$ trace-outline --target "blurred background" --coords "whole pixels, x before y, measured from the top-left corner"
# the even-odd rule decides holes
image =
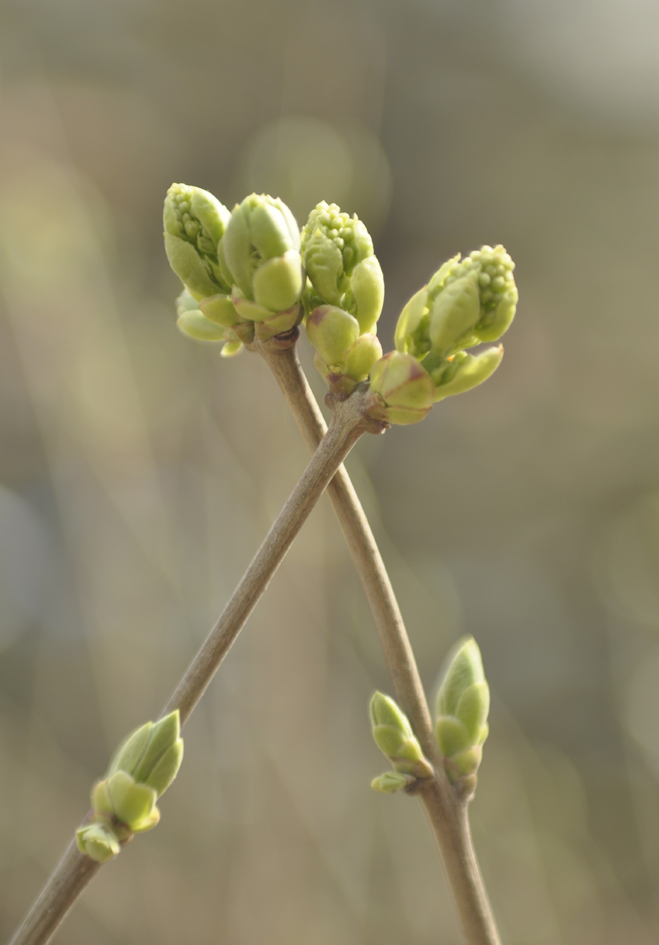
[[[481,389],[440,404],[424,423],[362,440],[348,463],[389,565],[429,694],[447,649],[464,632],[476,635],[493,693],[491,728],[472,816],[476,845],[506,945],[649,945],[659,938],[659,358],[656,279],[659,208],[659,6],[642,0],[220,0],[0,0],[0,927],[5,939],[23,916],[88,807],[88,790],[124,733],[157,714],[236,583],[307,461],[305,449],[265,364],[247,353],[231,361],[177,334],[173,303],[179,287],[162,250],[161,203],[172,180],[203,186],[229,205],[254,189],[287,199],[301,222],[320,198],[360,214],[371,229],[388,288],[379,335],[387,351],[400,307],[449,255],[501,241],[516,260],[521,301],[500,372]],[[186,729],[186,760],[163,804],[161,825],[102,870],[56,936],[60,944],[149,943],[457,945],[461,940],[451,896],[418,802],[373,794],[368,782],[387,767],[370,736],[366,705],[374,688],[392,691],[369,614],[329,503],[321,501]],[[323,392],[303,338],[299,350],[318,395]]]

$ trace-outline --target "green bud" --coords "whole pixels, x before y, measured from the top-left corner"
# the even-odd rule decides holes
[[[218,262],[218,246],[223,236],[230,217],[229,211],[210,193],[202,189],[181,184],[173,184],[168,191],[163,213],[166,251],[172,268],[192,293],[202,298],[219,292],[229,294],[231,286],[224,278]]]
[[[399,319],[395,335],[397,350],[424,359],[429,352],[433,353],[433,367],[441,360],[455,352],[482,342],[498,340],[512,323],[518,296],[513,276],[514,264],[502,245],[494,247],[484,246],[461,261],[459,255],[447,261],[430,280],[428,286],[416,293],[404,308]]]
[[[360,336],[347,350],[344,357],[345,374],[359,381],[366,380],[375,362],[382,357],[382,347],[375,334],[368,333]]]
[[[460,641],[447,659],[447,665],[437,698],[437,719],[435,729],[437,740],[449,778],[454,782],[459,782],[464,793],[471,793],[475,787],[477,770],[482,757],[482,746],[488,734],[487,718],[490,702],[489,688],[485,679],[480,651],[473,637],[467,637]]]
[[[157,799],[156,791],[144,784],[136,782],[132,776],[124,771],[118,769],[108,780],[108,790],[113,812],[117,819],[128,826],[133,831],[140,829],[144,823],[150,821]]]
[[[381,693],[376,692],[372,698],[370,708],[373,736],[377,745],[393,764],[396,771],[418,777],[429,777],[433,771],[425,758],[408,720],[394,701]]]
[[[423,419],[431,408],[435,398],[435,386],[431,378],[417,359],[410,355],[395,351],[386,355],[374,364],[371,371],[370,387],[373,392],[379,396],[383,405],[382,419],[394,424],[408,424],[415,423]]]
[[[87,825],[76,829],[76,844],[79,851],[83,854],[100,863],[106,862],[120,853],[120,843],[114,831],[110,827],[97,823]]]
[[[290,309],[299,301],[303,286],[299,232],[297,224],[289,209],[281,200],[265,195],[252,194],[234,208],[223,239],[220,251],[223,263],[231,274],[234,285],[238,287],[241,297],[257,304],[256,314],[248,315],[248,309],[237,308],[242,317],[260,321],[272,314]],[[260,314],[258,310],[266,310],[266,315]]]
[[[404,774],[394,771],[389,771],[375,778],[371,783],[372,789],[382,793],[395,793],[405,788],[416,780],[414,776]]]
[[[361,333],[370,332],[375,326],[381,312],[384,298],[384,280],[380,266],[373,252],[372,240],[365,226],[355,215],[351,218],[347,213],[341,212],[336,204],[329,205],[323,201],[312,211],[302,231],[301,248],[308,277],[319,300],[324,303],[342,308],[353,314],[359,323]]]
[[[324,305],[315,309],[307,320],[307,334],[311,343],[320,357],[330,369],[336,368],[338,373],[343,373],[346,353],[352,347],[359,337],[360,333],[359,325],[356,319],[346,311],[336,306]]]
[[[91,803],[97,817],[105,818],[110,817],[128,827],[131,833],[150,829],[159,821],[159,812],[155,806],[157,798],[162,795],[177,774],[183,755],[183,743],[180,737],[180,723],[178,709],[154,723],[148,722],[138,728],[120,745],[111,762],[105,779],[94,785],[91,795]]]
[[[441,362],[435,370],[429,370],[436,387],[435,402],[439,401],[449,396],[465,392],[478,386],[490,377],[499,366],[503,357],[503,346],[499,345],[473,355],[460,351]]]
[[[160,761],[172,747],[182,743],[180,737],[180,719],[178,709],[153,724],[150,730],[150,737],[144,752],[137,765],[132,772],[137,782],[146,782]],[[158,795],[162,794],[177,772],[175,770],[171,778],[164,787],[158,790]],[[182,756],[182,746],[179,758],[179,766]]]

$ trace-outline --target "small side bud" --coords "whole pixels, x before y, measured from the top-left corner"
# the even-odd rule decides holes
[[[432,776],[432,769],[425,757],[407,718],[394,701],[380,692],[375,692],[370,704],[370,713],[374,740],[379,748],[390,760],[396,772],[419,778]]]
[[[121,850],[119,841],[113,830],[108,826],[98,823],[94,823],[76,829],[76,844],[79,852],[97,862],[104,863],[116,856]]]
[[[487,718],[490,701],[489,687],[485,679],[480,651],[473,637],[465,637],[448,656],[447,664],[437,697],[437,719],[435,729],[437,740],[449,779],[458,785],[462,793],[469,794],[475,789],[477,771],[482,757],[482,746],[488,734]]]
[[[413,776],[400,773],[395,771],[391,771],[383,774],[375,778],[371,783],[371,788],[381,793],[395,793],[406,788],[416,780]]]
[[[404,425],[418,422],[424,418],[432,407],[435,397],[435,387],[431,378],[417,359],[410,355],[395,351],[386,355],[374,364],[371,371],[370,388],[380,398],[382,405],[382,415],[376,419],[384,419],[391,423]]]

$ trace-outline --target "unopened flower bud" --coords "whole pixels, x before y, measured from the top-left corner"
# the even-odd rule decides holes
[[[371,701],[370,712],[374,740],[383,753],[388,757],[397,772],[418,777],[430,777],[432,770],[423,753],[407,718],[392,699],[376,691]]]
[[[336,204],[329,205],[323,201],[312,211],[303,229],[301,246],[308,277],[318,298],[322,302],[342,308],[354,315],[360,326],[360,333],[367,333],[373,330],[381,312],[384,298],[384,281],[379,263],[373,253],[373,243],[365,226],[355,215],[351,218],[347,213],[341,212]]]
[[[462,349],[487,341],[497,341],[508,328],[514,316],[518,295],[513,276],[514,264],[502,245],[494,247],[484,246],[463,260],[458,255],[444,263],[425,288],[415,294],[403,309],[396,330],[396,349],[423,358],[431,351],[436,361]]]
[[[80,827],[76,832],[76,844],[79,852],[102,864],[120,853],[120,842],[111,827],[96,822],[92,824]]]
[[[221,292],[228,295],[230,287],[224,279],[218,263],[217,250],[229,219],[229,211],[210,193],[200,188],[174,183],[168,191],[164,209],[165,247],[171,267],[191,292],[199,298]]]
[[[471,792],[475,786],[475,776],[482,757],[482,746],[488,734],[487,717],[490,703],[489,688],[485,679],[480,651],[474,639],[468,636],[460,642],[447,661],[447,665],[437,698],[437,709],[436,736],[449,778]]]
[[[435,386],[431,378],[419,361],[411,355],[395,351],[386,355],[375,363],[371,370],[370,388],[382,401],[382,417],[377,417],[395,424],[411,424],[422,420],[432,407],[435,397]]]
[[[221,245],[221,255],[231,275],[234,286],[233,299],[240,316],[255,321],[262,321],[274,314],[290,309],[299,302],[303,286],[299,230],[293,215],[282,200],[265,195],[252,194],[233,210]],[[241,305],[243,300],[253,305]]]

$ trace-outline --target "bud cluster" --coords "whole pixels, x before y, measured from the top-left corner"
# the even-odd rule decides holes
[[[177,302],[177,325],[183,333],[197,340],[224,343],[222,354],[228,356],[235,354],[252,341],[255,332],[264,340],[294,327],[302,318],[301,296],[304,282],[300,251],[300,235],[298,226],[288,207],[278,198],[252,194],[230,212],[209,193],[199,188],[175,183],[168,192],[164,209],[165,245],[171,266],[183,282],[186,290]]]
[[[485,678],[480,650],[473,637],[467,637],[460,641],[449,657],[437,697],[437,719],[435,727],[436,737],[448,777],[463,794],[470,795],[475,788],[477,772],[482,756],[482,746],[488,735],[487,719],[490,701],[489,688]]]
[[[135,833],[150,830],[158,823],[161,815],[155,803],[175,778],[183,757],[183,742],[180,736],[179,712],[174,711],[156,723],[148,722],[131,734],[117,750],[104,779],[96,783],[91,792],[92,811],[88,823],[76,830],[76,842],[80,852],[99,862],[103,862],[117,855],[122,844],[130,840]]]
[[[311,212],[301,232],[289,208],[278,198],[252,193],[230,212],[209,193],[199,188],[174,183],[167,194],[164,213],[166,247],[170,263],[187,287],[177,302],[179,330],[198,340],[223,343],[222,355],[234,355],[256,335],[263,341],[293,329],[306,313],[307,334],[316,351],[315,364],[334,394],[345,398],[369,377],[372,397],[371,417],[385,423],[412,424],[424,418],[435,402],[478,386],[496,370],[504,354],[501,345],[471,354],[466,349],[499,339],[513,322],[518,295],[513,276],[514,263],[502,245],[483,247],[462,260],[459,254],[448,260],[402,309],[395,333],[395,351],[384,356],[375,330],[384,301],[384,279],[367,229],[361,220],[322,200]]]
[[[376,336],[376,324],[381,312],[384,298],[384,280],[379,263],[373,252],[373,243],[365,225],[355,215],[351,217],[335,204],[328,205],[324,200],[311,213],[301,235],[301,247],[308,279],[305,300],[308,316],[306,326],[309,339],[316,350],[316,366],[334,392],[343,395],[351,393],[359,382],[366,380],[372,366],[382,355],[382,348]]]
[[[373,696],[370,705],[370,712],[373,736],[377,745],[392,763],[394,771],[385,773],[374,780],[371,785],[374,789],[384,793],[392,793],[412,785],[416,780],[432,777],[432,767],[425,757],[407,718],[394,701],[380,692],[376,692]]]

